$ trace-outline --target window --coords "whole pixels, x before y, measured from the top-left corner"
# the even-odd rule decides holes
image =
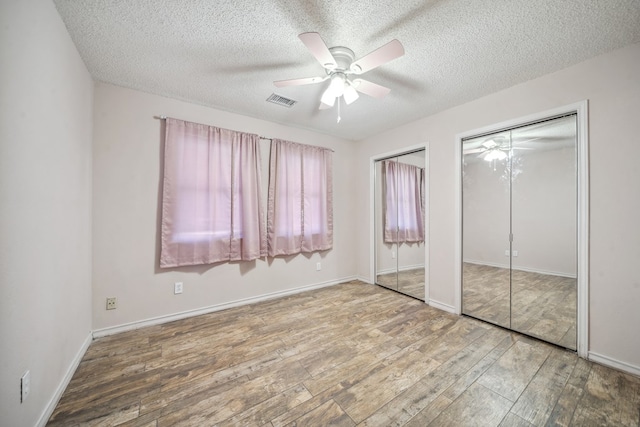
[[[310,252],[331,249],[333,242],[332,175],[332,165],[331,150],[274,139],[271,146],[268,210],[268,256],[287,255],[303,252]]]
[[[385,220],[384,239],[385,243],[424,242],[424,169],[419,167],[394,161],[384,161],[385,200]]]
[[[205,264],[223,261],[250,260],[266,255],[266,235],[262,221],[263,213],[260,195],[261,186],[259,136],[168,118],[166,122],[162,212],[161,268],[185,265]]]

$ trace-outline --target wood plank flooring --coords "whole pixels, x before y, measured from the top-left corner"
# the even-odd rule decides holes
[[[419,299],[423,301],[425,300],[425,270],[423,266],[422,268],[404,270],[392,273],[380,274],[376,275],[376,283],[380,285]]]
[[[327,426],[533,426],[554,425],[571,426],[638,426],[640,422],[640,379],[578,358],[574,353],[482,322],[442,312],[414,299],[373,285],[353,282],[97,339],[91,344],[47,425],[52,426]]]
[[[508,328],[575,350],[577,346],[576,335],[577,301],[576,279],[552,275],[521,271],[469,263],[463,263],[463,313]]]

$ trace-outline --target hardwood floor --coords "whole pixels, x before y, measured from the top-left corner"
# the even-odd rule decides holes
[[[422,268],[404,270],[392,273],[382,274],[378,274],[376,278],[376,283],[380,285],[419,299],[423,301],[425,300],[425,270],[423,266]]]
[[[576,279],[566,277],[507,269],[477,264],[463,263],[463,313],[575,350],[577,346],[576,335],[577,301]]]
[[[92,343],[47,425],[54,426],[211,426],[305,426],[403,426],[453,426],[610,425],[639,426],[640,379],[578,358],[575,353],[469,318],[455,316],[379,286],[353,282],[97,339]]]

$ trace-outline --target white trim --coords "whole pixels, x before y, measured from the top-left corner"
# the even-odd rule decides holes
[[[375,283],[368,278],[361,276],[357,276],[355,280],[361,281],[367,284],[373,285]]]
[[[456,137],[459,140],[489,133],[494,133],[513,128],[525,126],[531,124],[553,117],[575,112],[584,114],[586,112],[587,100],[586,100],[563,106],[517,118],[491,125],[457,134]],[[578,123],[579,131],[580,129],[580,124]]]
[[[550,275],[555,276],[575,279],[577,276],[574,274],[569,274],[562,272],[558,272],[538,269],[526,267],[511,267],[511,270],[521,271],[546,275]],[[510,267],[508,264],[503,264],[485,261],[469,260],[464,259],[464,263],[500,268],[509,269]]]
[[[376,273],[376,255],[375,250],[376,246],[375,235],[375,165],[376,161],[386,158],[401,155],[413,151],[424,150],[425,154],[425,162],[424,166],[425,174],[425,212],[426,220],[424,225],[425,229],[425,239],[424,243],[425,255],[424,265],[425,271],[425,303],[429,300],[429,242],[430,237],[429,230],[429,223],[430,219],[429,208],[430,182],[429,165],[430,160],[429,151],[429,142],[406,147],[375,155],[370,157],[369,166],[369,180],[370,184],[369,189],[369,261],[369,271],[370,279],[365,281],[368,283],[375,283]]]
[[[417,264],[415,265],[411,265],[400,267],[397,268],[397,271],[406,271],[415,270],[423,268],[423,264]],[[376,275],[379,275],[392,273],[396,272],[396,269],[392,267],[386,269],[378,271]]]
[[[462,227],[462,181],[461,177],[462,173],[462,135],[455,135],[455,160],[454,171],[455,175],[454,184],[454,238],[454,313],[460,315],[462,304]]]
[[[70,382],[81,361],[90,345],[93,339],[92,333],[89,333],[83,342],[80,348],[72,360],[65,374],[48,403],[36,424],[39,427],[44,427],[53,413],[59,401]]]
[[[369,278],[368,283],[376,283],[376,250],[375,227],[375,181],[376,183],[375,166],[376,158],[371,156],[369,163],[369,168],[370,172],[369,177],[369,232]]]
[[[577,143],[578,157],[577,161],[578,173],[577,183],[578,187],[578,194],[577,251],[578,281],[577,286],[578,290],[577,301],[577,351],[580,357],[587,358],[589,347],[589,243],[589,147],[588,120],[588,101],[584,100],[574,106],[577,113]]]
[[[588,358],[589,360],[618,370],[626,372],[636,376],[640,376],[640,366],[637,366],[624,362],[593,352],[588,352]]]
[[[429,249],[430,245],[430,206],[429,199],[430,201],[430,185],[431,181],[430,176],[430,159],[429,142],[424,142],[425,156],[424,172],[425,180],[425,201],[424,199],[425,211],[424,232],[425,236],[424,238],[425,254],[424,265],[425,273],[424,277],[425,281],[425,302],[429,301],[430,291],[430,266],[429,261],[430,257],[430,253]]]
[[[577,112],[577,187],[578,197],[577,208],[577,351],[580,357],[587,358],[589,345],[588,341],[589,335],[588,327],[589,311],[589,203],[588,100],[579,102],[538,113],[461,133],[455,136],[455,200],[454,213],[456,217],[455,236],[455,263],[456,267],[454,275],[455,282],[454,305],[456,314],[461,314],[462,278],[461,272],[462,260],[462,184],[461,180],[462,148],[462,140],[473,136],[496,132],[515,127],[521,126],[556,116]]]
[[[259,302],[321,288],[331,286],[350,281],[355,280],[357,276],[350,276],[344,278],[318,283],[262,295],[254,297],[246,298],[229,302],[201,308],[147,319],[110,327],[94,330],[93,337],[98,338],[145,327],[152,326],[214,312],[245,305]]]
[[[455,307],[432,299],[428,300],[428,305],[434,308],[441,310],[454,314],[459,314],[455,312]]]
[[[396,272],[396,269],[392,267],[381,270],[380,270],[376,272],[376,276],[381,275],[388,274]]]
[[[425,266],[422,264],[417,264],[413,265],[409,265],[400,267],[398,267],[398,271],[407,271],[419,269],[423,268]]]

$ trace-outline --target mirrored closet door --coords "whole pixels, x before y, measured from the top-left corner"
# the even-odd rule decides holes
[[[375,267],[377,284],[424,301],[425,297],[425,184],[425,150],[421,150],[376,161],[375,166]]]
[[[488,135],[463,140],[462,173],[462,313],[572,349],[576,349],[577,243],[577,166],[576,115],[573,114]]]

